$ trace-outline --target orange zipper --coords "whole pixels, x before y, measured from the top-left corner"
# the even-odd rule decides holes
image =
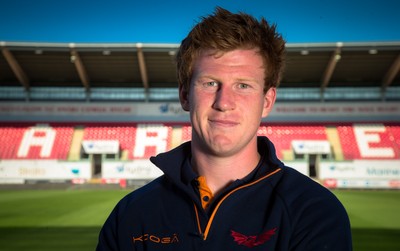
[[[261,178],[257,180],[242,186],[236,188],[231,191],[224,196],[218,203],[213,211],[205,229],[204,232],[202,231],[199,217],[198,210],[195,204],[194,205],[196,216],[198,230],[204,241],[205,240],[206,240],[210,230],[212,223],[219,208],[225,199],[229,197],[232,194],[239,190],[253,185],[263,180],[280,171],[281,169],[282,168],[278,168],[278,169]]]

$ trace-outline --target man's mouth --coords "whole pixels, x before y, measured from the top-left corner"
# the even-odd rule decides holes
[[[233,127],[239,124],[237,121],[225,119],[209,119],[209,121],[212,125],[224,127]]]

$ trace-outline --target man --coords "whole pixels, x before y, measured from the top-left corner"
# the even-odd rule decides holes
[[[192,140],[170,151],[151,158],[152,162],[163,171],[164,175],[145,186],[129,194],[118,203],[101,230],[97,250],[173,250],[177,251],[202,250],[265,250],[344,251],[352,249],[349,219],[343,207],[332,193],[307,177],[286,166],[276,158],[274,145],[265,137],[256,137],[261,120],[271,112],[276,96],[276,87],[279,83],[284,62],[285,43],[281,36],[264,19],[258,20],[244,13],[235,14],[218,7],[215,13],[202,19],[183,41],[177,54],[177,67],[180,99],[183,109],[190,112],[192,128]]]

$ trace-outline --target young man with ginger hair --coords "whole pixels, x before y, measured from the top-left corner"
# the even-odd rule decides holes
[[[97,251],[116,250],[183,250],[250,250],[333,251],[347,251],[352,249],[349,219],[343,206],[331,192],[314,181],[282,163],[276,156],[273,144],[267,137],[257,137],[257,131],[263,118],[267,117],[272,110],[276,97],[276,90],[283,72],[285,53],[285,41],[273,25],[268,24],[265,19],[258,20],[245,13],[235,14],[217,7],[215,13],[205,17],[194,27],[182,42],[176,57],[180,100],[183,109],[189,112],[192,128],[192,139],[171,151],[152,157],[151,161],[163,171],[164,175],[128,195],[119,202],[105,223],[99,237]]]

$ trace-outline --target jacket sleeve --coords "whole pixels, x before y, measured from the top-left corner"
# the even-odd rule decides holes
[[[102,227],[102,228],[99,235],[98,242],[96,249],[96,251],[115,251],[119,250],[117,239],[118,239],[117,234],[117,224],[118,226],[117,220],[118,204],[111,213],[106,221]]]
[[[126,196],[120,200],[112,211],[102,227],[101,232],[100,230],[96,251],[112,251],[131,250],[135,250],[132,244],[130,235],[128,230],[129,224],[123,224],[130,220],[126,218],[130,216],[129,215],[130,205],[133,205],[131,200],[133,193]]]
[[[352,244],[351,231],[349,219],[344,207],[336,197],[329,191],[322,188],[316,193],[311,192],[311,196],[305,196],[298,199],[303,206],[298,207],[299,209],[294,218],[293,233],[292,239],[290,245],[290,250],[295,251],[352,251]]]

